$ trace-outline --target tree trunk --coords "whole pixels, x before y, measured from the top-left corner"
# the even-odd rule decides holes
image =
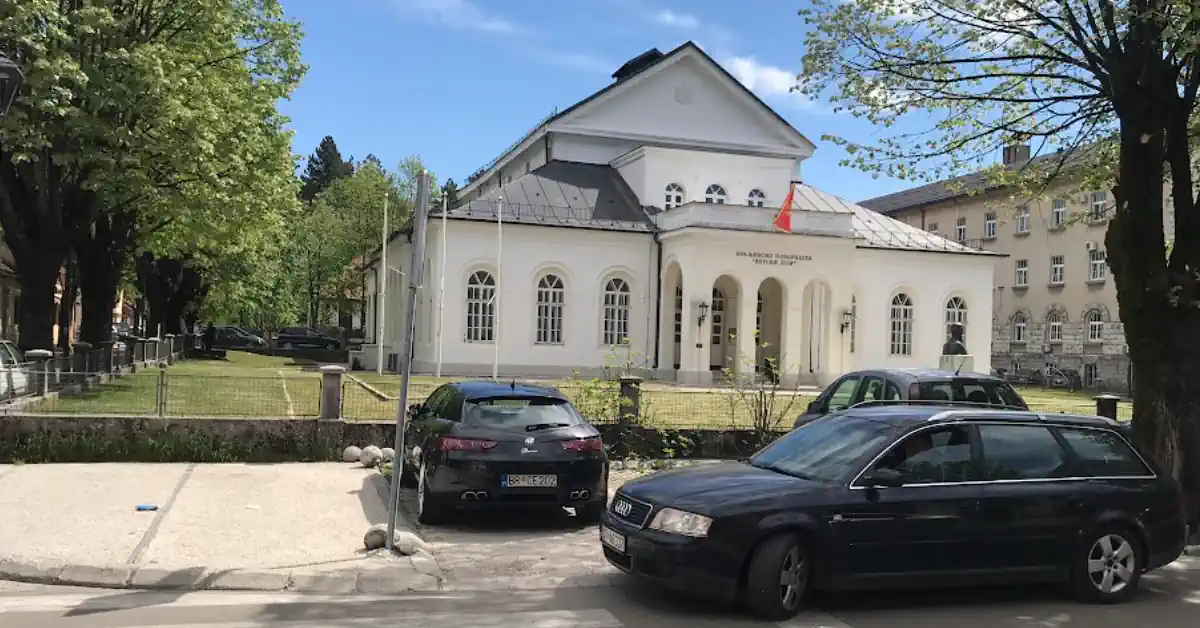
[[[58,253],[51,251],[33,256],[32,263],[18,269],[18,278],[21,289],[20,303],[17,317],[19,328],[18,344],[22,351],[37,349],[54,350],[54,324],[56,311],[55,294],[62,258]]]
[[[136,230],[136,217],[133,213],[120,210],[98,216],[91,234],[80,238],[76,248],[79,258],[82,305],[81,337],[84,341],[95,344],[112,340],[113,312],[116,306],[122,272],[128,262]]]
[[[58,306],[58,349],[64,355],[69,355],[72,347],[71,331],[74,326],[74,304],[79,293],[78,270],[78,265],[73,256],[69,255],[64,270],[61,294]]]

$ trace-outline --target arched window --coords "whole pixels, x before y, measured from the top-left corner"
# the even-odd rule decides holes
[[[562,345],[564,341],[564,314],[565,294],[564,283],[559,276],[552,274],[546,274],[539,280],[537,288],[536,315],[536,344]]]
[[[760,189],[752,189],[748,195],[748,205],[752,207],[765,207],[766,197],[765,195]]]
[[[1018,312],[1011,317],[1011,339],[1013,343],[1022,344],[1026,342],[1028,321],[1024,313]]]
[[[755,329],[752,331],[757,335],[761,335],[763,324],[764,300],[763,294],[760,290],[757,294],[756,310]]]
[[[684,190],[682,186],[676,183],[670,183],[665,188],[665,195],[664,208],[669,209],[680,206],[684,203]]]
[[[720,185],[714,184],[707,187],[705,194],[705,202],[712,204],[725,204],[727,200],[727,195],[725,189]]]
[[[903,293],[899,293],[891,300],[890,315],[890,355],[907,356],[912,355],[913,343],[913,301],[909,296]]]
[[[681,286],[677,286],[675,293],[674,335],[674,343],[681,343],[682,321],[682,310],[683,298]]]
[[[721,345],[721,339],[724,332],[723,318],[724,314],[725,301],[724,294],[718,288],[714,287],[712,291],[711,306],[712,325],[711,336],[711,342],[713,346]]]
[[[957,297],[953,297],[946,302],[945,311],[946,334],[949,336],[950,330],[950,326],[955,323],[961,324],[964,328],[964,333],[967,322],[967,306],[964,299]]]
[[[1086,314],[1087,332],[1087,341],[1097,343],[1103,341],[1104,324],[1103,313],[1098,309],[1092,309]]]
[[[612,278],[606,283],[603,299],[603,342],[607,345],[621,345],[628,341],[631,316],[631,291],[628,282],[620,278]]]
[[[1063,326],[1066,321],[1066,316],[1060,311],[1055,310],[1049,313],[1046,318],[1046,341],[1049,343],[1061,343],[1063,340]]]
[[[494,343],[496,306],[495,302],[496,288],[496,282],[490,273],[481,270],[475,272],[469,277],[466,294],[466,341],[473,343]]]

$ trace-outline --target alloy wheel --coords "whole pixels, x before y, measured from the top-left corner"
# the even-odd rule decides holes
[[[1103,594],[1116,594],[1130,585],[1136,574],[1136,553],[1130,541],[1118,534],[1110,533],[1099,538],[1090,549],[1087,561],[1087,572],[1092,585]]]
[[[806,560],[799,546],[792,546],[784,558],[780,574],[780,601],[785,609],[793,609],[797,607],[805,590],[807,578]]]

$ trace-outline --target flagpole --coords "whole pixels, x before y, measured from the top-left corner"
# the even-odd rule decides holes
[[[501,299],[500,288],[502,288],[500,271],[502,260],[502,226],[503,198],[498,199],[497,226],[497,243],[496,260],[497,286],[493,293],[494,352],[492,374],[494,380],[498,379],[498,372],[500,357],[501,324],[500,313],[500,303]]]
[[[387,262],[388,228],[389,191],[385,191],[385,199],[383,209],[381,240],[381,254],[380,267],[377,274],[380,284],[378,292],[378,300],[376,322],[377,366],[377,374],[382,375],[384,371],[384,354],[386,307],[386,289],[389,276]]]
[[[439,314],[437,332],[437,356],[435,377],[439,378],[442,376],[444,311],[446,274],[447,238],[447,215],[448,211],[447,196],[444,192],[442,198],[442,203],[440,255],[440,263],[439,268],[440,282],[438,299],[439,303]]]

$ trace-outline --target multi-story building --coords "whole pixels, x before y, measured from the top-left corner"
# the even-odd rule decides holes
[[[1119,319],[1116,290],[1106,262],[1105,237],[1114,202],[1111,191],[1081,189],[1078,183],[1066,177],[1035,198],[1019,195],[1010,188],[989,185],[980,172],[863,201],[860,205],[974,248],[1004,254],[996,260],[993,307],[992,366],[1011,370],[1044,369],[1048,366],[1078,370],[1084,386],[1109,390],[1127,390],[1132,384],[1123,327]],[[1016,168],[1030,160],[1029,146],[1013,146],[1004,150],[1003,162]],[[1173,225],[1169,213],[1164,224]],[[1039,156],[1035,161],[1059,156]]]

